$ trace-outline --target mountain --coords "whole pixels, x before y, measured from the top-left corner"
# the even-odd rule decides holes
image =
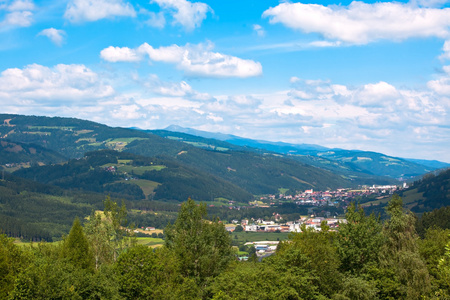
[[[184,201],[190,197],[202,201],[213,201],[218,198],[223,198],[246,203],[252,199],[252,195],[241,188],[221,178],[200,172],[174,161],[157,158],[150,158],[129,153],[110,150],[101,150],[87,153],[82,159],[73,159],[64,164],[31,167],[21,169],[13,173],[14,175],[67,189],[87,191],[108,194],[114,197],[127,199],[131,201],[147,199],[156,200],[171,200]]]
[[[341,173],[354,178],[359,176],[363,173],[376,176],[387,176],[398,179],[412,178],[429,172],[433,170],[445,167],[450,165],[446,163],[435,161],[423,160],[405,159],[374,152],[355,150],[333,149],[311,144],[291,144],[279,142],[271,142],[248,139],[235,136],[218,133],[212,133],[171,125],[165,130],[176,132],[180,132],[207,138],[212,138],[227,142],[235,145],[255,148],[293,156],[296,160],[335,172]]]
[[[240,137],[233,135],[224,134],[220,133],[213,133],[189,128],[185,128],[175,125],[171,125],[164,129],[168,131],[185,133],[196,136],[223,141],[236,145],[245,146],[281,153],[287,154],[288,153],[301,153],[306,150],[310,150],[325,151],[330,149],[328,148],[318,145],[310,144],[293,144],[281,142],[272,142],[260,140],[254,140]]]
[[[273,152],[252,150],[248,147],[243,147],[224,142],[208,140],[208,143],[215,143],[211,149],[198,142],[187,143],[174,138],[165,138],[148,131],[120,128],[115,128],[92,122],[72,118],[24,116],[20,115],[0,115],[0,135],[10,141],[37,145],[51,150],[72,159],[82,159],[86,152],[106,149],[137,154],[142,156],[163,159],[165,165],[172,163],[177,167],[166,169],[160,172],[150,174],[166,177],[151,178],[150,181],[167,180],[174,183],[177,169],[192,174],[188,176],[180,175],[178,181],[186,184],[174,185],[170,189],[177,190],[185,189],[180,195],[195,194],[187,191],[194,188],[198,190],[197,194],[204,194],[205,186],[211,186],[211,182],[206,185],[194,185],[193,178],[203,178],[211,180],[221,180],[219,185],[224,186],[225,182],[253,194],[276,194],[280,188],[294,191],[309,189],[323,189],[353,186],[357,183],[341,174],[335,174],[326,170],[314,167]],[[166,189],[165,194],[169,193],[169,185],[162,184],[156,191]],[[203,196],[201,200],[210,201],[214,196]],[[27,178],[40,178],[35,173]],[[16,173],[25,176],[26,171]]]
[[[440,172],[436,176],[434,173],[430,173],[422,177],[422,179],[413,182],[408,189],[402,191],[401,195],[403,198],[404,202],[413,212],[420,213],[440,208],[446,206],[450,206],[450,168]]]
[[[42,165],[52,163],[58,163],[67,160],[67,158],[60,154],[54,151],[50,150],[38,145],[31,144],[18,142],[14,142],[4,139],[0,140],[0,165],[8,165],[7,168],[10,169],[14,169],[18,167],[17,165],[27,166],[34,165]]]
[[[413,159],[405,158],[405,160],[413,162],[417,164],[422,165],[429,167],[433,169],[442,169],[450,167],[450,164],[448,163],[435,160],[429,160]]]

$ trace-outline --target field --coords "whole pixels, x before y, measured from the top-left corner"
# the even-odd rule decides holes
[[[134,180],[130,183],[133,183],[137,185],[141,188],[143,192],[146,197],[153,193],[154,189],[156,189],[160,184],[156,182],[147,180],[143,180],[139,179],[138,180]],[[130,181],[121,181],[128,184]]]
[[[131,174],[133,173],[137,175],[142,175],[147,171],[151,171],[156,170],[154,171],[159,171],[167,167],[162,165],[143,166],[135,167],[137,166],[125,165],[119,165],[118,167],[118,171],[121,172],[128,172],[126,173]]]
[[[136,238],[138,246],[139,245],[143,245],[148,246],[153,248],[157,247],[161,247],[164,243],[164,240],[160,238],[142,237],[138,237]]]

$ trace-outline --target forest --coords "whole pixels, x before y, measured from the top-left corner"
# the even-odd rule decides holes
[[[333,231],[323,222],[320,232],[303,228],[302,233],[292,233],[288,240],[280,243],[274,255],[261,259],[253,255],[246,261],[237,261],[236,249],[231,246],[231,236],[217,218],[208,218],[206,204],[198,204],[189,199],[181,205],[176,220],[164,229],[164,246],[155,249],[137,245],[127,222],[127,209],[108,197],[103,203],[103,213],[93,211],[87,220],[75,219],[68,235],[56,244],[43,242],[20,246],[4,235],[0,235],[0,299],[7,299],[450,299],[450,229],[440,226],[439,219],[443,224],[448,211],[437,213],[434,225],[425,219],[421,224],[422,237],[416,233],[417,220],[414,214],[404,208],[401,196],[393,195],[386,208],[388,219],[382,220],[374,214],[367,216],[362,208],[353,202],[348,208],[346,215],[347,223],[341,223],[338,231]]]

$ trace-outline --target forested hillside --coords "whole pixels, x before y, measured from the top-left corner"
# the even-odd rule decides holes
[[[207,221],[206,207],[189,200],[182,205],[176,221],[165,230],[164,245],[155,250],[147,246],[136,246],[136,240],[126,229],[127,218],[124,208],[110,200],[105,201],[104,212],[94,214],[83,224],[76,218],[69,233],[60,244],[52,245],[42,243],[28,247],[15,245],[12,240],[0,235],[0,260],[2,269],[0,295],[2,299],[204,299],[420,299],[448,299],[450,295],[450,231],[437,227],[428,229],[424,238],[420,239],[415,232],[415,217],[408,211],[403,210],[401,198],[394,194],[387,207],[388,219],[382,222],[373,215],[367,217],[362,209],[352,203],[346,215],[347,223],[340,224],[339,232],[331,231],[324,222],[320,231],[303,228],[303,233],[293,233],[288,240],[279,244],[274,254],[261,260],[254,254],[246,261],[237,261],[235,248],[231,247],[231,236],[219,220]]]
[[[88,152],[84,158],[71,160],[64,164],[26,168],[15,171],[14,175],[57,186],[66,189],[74,189],[109,194],[114,197],[123,198],[129,200],[139,200],[143,199],[158,200],[173,200],[182,201],[190,197],[194,198],[199,201],[212,201],[216,198],[224,198],[245,203],[252,200],[252,195],[237,186],[221,179],[203,173],[170,160],[140,156],[134,154],[109,150],[100,150],[102,151]]]
[[[182,170],[181,165],[188,166],[188,169],[195,170],[196,176],[218,178],[229,182],[253,194],[277,193],[279,188],[285,188],[294,191],[312,188],[317,189],[335,188],[357,184],[351,177],[340,174],[334,174],[328,171],[311,166],[274,153],[265,154],[226,144],[222,143],[211,148],[205,147],[197,143],[188,143],[169,138],[164,138],[148,132],[137,130],[118,128],[112,128],[96,123],[76,119],[62,118],[34,117],[15,115],[0,115],[0,134],[4,138],[23,143],[32,143],[57,152],[71,158],[81,158],[87,151],[106,149],[133,153],[148,157],[161,157],[168,161],[173,161]],[[148,174],[165,178],[147,178],[154,181],[164,180],[175,175],[170,168],[159,173]],[[187,189],[189,184],[183,182],[182,175],[179,180],[182,188]],[[199,194],[204,185],[200,185],[195,188]],[[180,195],[192,194],[192,190]],[[161,186],[160,191],[167,187]],[[161,194],[160,198],[166,197]],[[190,178],[195,175],[191,173]],[[170,192],[166,190],[165,195]]]

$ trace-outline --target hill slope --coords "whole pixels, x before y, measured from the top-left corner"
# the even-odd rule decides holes
[[[389,156],[379,153],[367,151],[336,149],[331,149],[317,145],[307,144],[291,144],[287,143],[262,141],[243,138],[231,135],[216,133],[211,133],[172,125],[165,129],[170,131],[186,133],[212,139],[216,139],[240,146],[245,146],[294,156],[298,160],[335,172],[342,172],[347,175],[358,176],[357,173],[364,173],[369,175],[382,176],[388,176],[392,178],[411,178],[431,171],[436,169],[445,167],[450,165],[442,162],[422,160],[406,159]]]
[[[229,145],[222,145],[210,150],[175,140],[161,137],[151,133],[138,130],[119,128],[113,128],[92,122],[68,118],[55,118],[13,115],[0,115],[0,134],[9,140],[27,143],[33,143],[60,153],[71,158],[81,158],[85,152],[103,149],[109,149],[126,152],[130,152],[149,157],[161,156],[168,161],[172,161],[189,167],[201,176],[220,178],[244,189],[253,194],[272,193],[277,193],[279,188],[291,189],[292,191],[312,188],[317,189],[335,188],[345,186],[351,186],[355,183],[336,174],[313,167],[277,154],[270,153],[266,155]]]

